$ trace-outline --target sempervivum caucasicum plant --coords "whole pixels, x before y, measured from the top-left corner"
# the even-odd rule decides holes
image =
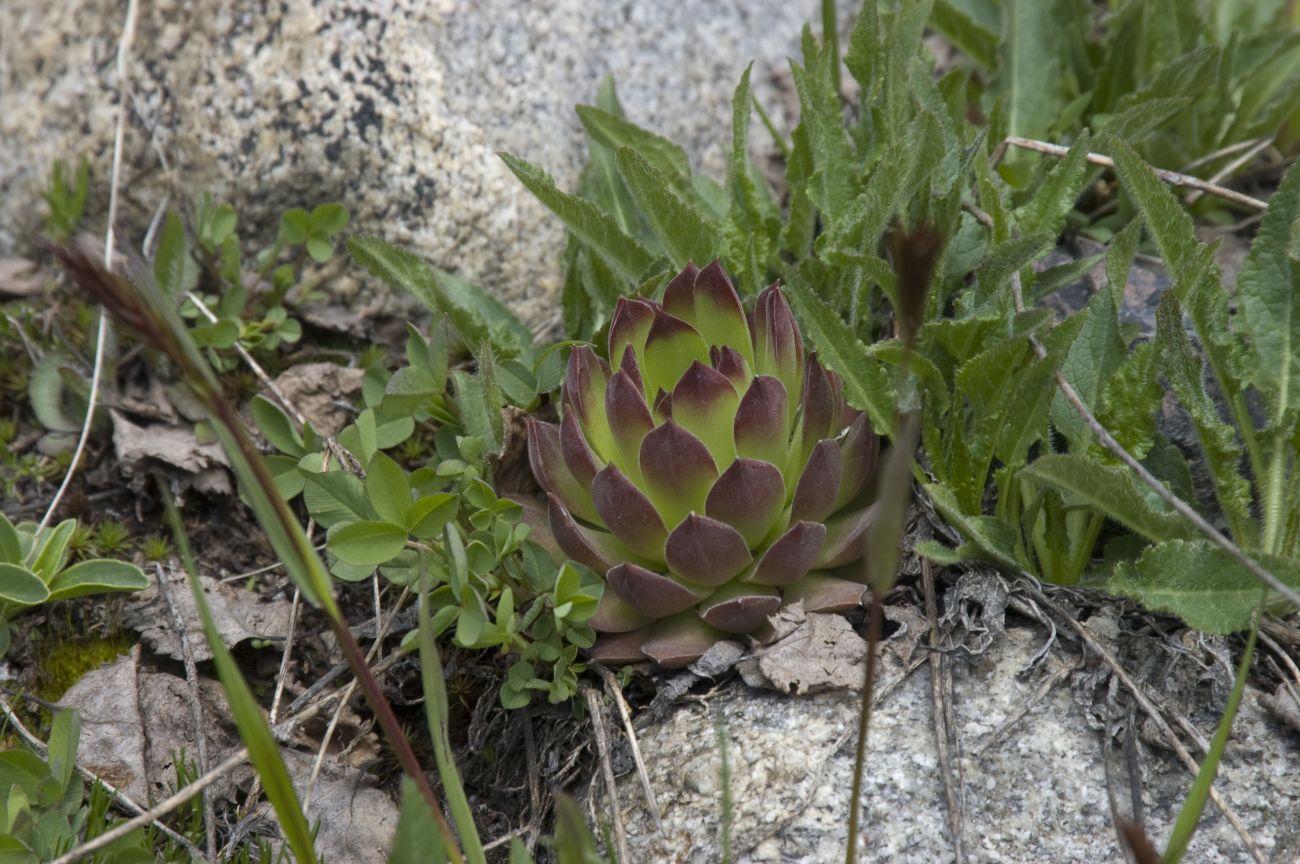
[[[562,552],[604,575],[607,587],[591,626],[601,634],[592,656],[609,664],[651,660],[669,668],[689,663],[726,635],[755,634],[783,604],[801,600],[808,611],[842,611],[859,605],[864,585],[826,572],[860,560],[872,510],[859,502],[877,461],[879,442],[866,416],[844,402],[841,379],[806,352],[792,310],[777,285],[762,291],[750,315],[717,261],[702,270],[691,264],[667,284],[662,303],[620,298],[609,326],[608,363],[587,346],[572,351],[563,384],[559,425],[529,419],[528,436],[531,468],[548,495],[549,525]]]

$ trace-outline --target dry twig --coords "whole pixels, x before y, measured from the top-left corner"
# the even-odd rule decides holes
[[[943,782],[954,854],[954,864],[964,864],[966,857],[964,838],[964,785],[959,761],[955,772],[949,748],[957,735],[952,700],[952,677],[950,661],[942,649],[933,572],[929,559],[922,559],[921,577],[929,628],[929,646],[928,659],[930,663],[933,721],[939,769]]]
[[[619,861],[632,861],[628,854],[626,831],[619,804],[616,783],[610,759],[609,744],[604,722],[603,712],[598,692],[590,688],[584,688],[584,696],[590,712],[610,808],[616,848]]]

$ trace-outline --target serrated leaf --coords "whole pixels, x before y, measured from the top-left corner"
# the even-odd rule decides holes
[[[1100,291],[1089,301],[1079,335],[1072,345],[1060,370],[1085,404],[1096,414],[1103,389],[1127,353],[1127,347],[1120,333],[1117,307],[1110,292]],[[1053,424],[1070,442],[1072,451],[1078,452],[1086,449],[1093,436],[1081,417],[1058,391],[1053,398],[1051,416]]]
[[[1110,592],[1137,600],[1148,608],[1177,615],[1194,628],[1212,633],[1232,633],[1248,628],[1254,611],[1265,597],[1265,589],[1260,581],[1226,551],[1205,540],[1174,540],[1151,547],[1135,564],[1121,563],[1106,586]],[[1300,574],[1294,562],[1263,555],[1256,559],[1290,587],[1300,587]]]
[[[588,136],[593,140],[615,151],[624,147],[634,149],[651,165],[668,179],[674,187],[684,192],[689,192],[690,167],[686,152],[674,142],[640,127],[623,118],[589,105],[577,105],[575,110]]]
[[[1099,407],[1095,413],[1101,423],[1122,447],[1139,459],[1143,459],[1154,445],[1155,418],[1164,394],[1156,373],[1158,360],[1154,343],[1146,342],[1135,347],[1103,382]]]
[[[80,562],[56,574],[49,584],[49,602],[95,594],[120,591],[137,591],[148,587],[149,581],[140,568],[128,562],[106,559],[93,559]]]
[[[1072,145],[1065,158],[1055,165],[1039,185],[1028,202],[1016,211],[1016,221],[1025,233],[1043,232],[1058,235],[1064,226],[1066,215],[1072,210],[1081,190],[1089,167],[1086,158],[1091,141],[1086,131]]]
[[[1190,528],[1181,517],[1159,505],[1154,504],[1132,473],[1126,467],[1102,465],[1082,454],[1049,454],[1039,458],[1020,472],[1020,476],[1034,479],[1060,491],[1066,498],[1067,504],[1086,504],[1111,519],[1156,542],[1184,537],[1190,533]]]
[[[845,128],[839,95],[832,91],[828,75],[822,75],[820,58],[805,56],[807,67],[791,62],[791,68],[800,104],[800,127],[806,130],[813,169],[809,179],[807,191],[817,206],[832,222],[842,214],[856,193],[858,172],[854,170],[853,150]],[[805,46],[811,43],[810,31],[805,27]]]
[[[655,235],[676,267],[683,267],[689,262],[709,263],[719,255],[719,230],[698,208],[672,190],[669,177],[657,169],[643,156],[631,148],[623,147],[616,150],[616,161],[620,173]]]
[[[177,214],[169,212],[163,224],[155,254],[153,272],[158,287],[170,297],[176,297],[191,289],[197,281],[199,270],[198,264],[191,255],[183,222]]]
[[[402,525],[379,521],[364,521],[339,524],[328,530],[327,539],[329,551],[347,564],[372,567],[381,565],[391,560],[404,550],[408,535],[406,528]]]
[[[823,365],[838,372],[843,380],[845,397],[851,405],[867,412],[875,429],[884,431],[893,429],[895,410],[893,387],[881,361],[868,355],[865,347],[837,312],[805,286],[792,284],[787,296],[798,317],[803,335],[816,350]]]
[[[451,374],[456,390],[456,401],[462,423],[468,435],[482,438],[488,445],[493,452],[499,447],[499,441],[494,431],[494,422],[481,379],[458,369]]]
[[[0,603],[9,603],[21,605],[35,605],[46,601],[49,596],[49,591],[44,581],[32,571],[19,565],[7,563],[0,563]]]
[[[986,557],[1005,566],[1016,569],[1022,568],[1016,557],[1016,532],[1013,526],[993,516],[973,516],[963,512],[952,493],[947,487],[939,484],[926,484],[924,488],[942,517],[958,531]]]
[[[531,332],[498,301],[466,282],[448,273],[434,269],[413,254],[373,236],[355,236],[348,239],[347,247],[354,260],[395,289],[410,293],[431,309],[446,316],[468,345],[475,346],[502,331],[494,325],[501,325],[509,336],[509,347],[517,350],[531,345]]]
[[[1248,337],[1253,358],[1252,381],[1272,400],[1275,417],[1281,417],[1299,401],[1296,392],[1300,385],[1300,271],[1290,253],[1291,240],[1300,211],[1300,169],[1293,166],[1269,201],[1269,206],[1239,275],[1237,295],[1242,314],[1238,321],[1242,333]]]
[[[588,245],[625,278],[633,282],[639,281],[655,262],[655,257],[624,231],[612,217],[592,203],[559,190],[549,175],[523,160],[506,153],[499,153],[506,165],[539,201],[561,219],[572,233]]]

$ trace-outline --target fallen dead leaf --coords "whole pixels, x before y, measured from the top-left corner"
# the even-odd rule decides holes
[[[751,687],[771,689],[788,694],[802,695],[832,690],[861,688],[866,654],[866,643],[843,616],[835,614],[803,613],[802,607],[790,607],[772,618],[773,627],[780,636],[778,641],[739,663],[737,667],[746,683]],[[804,621],[796,623],[798,615],[804,615]]]
[[[81,736],[78,751],[79,764],[116,787],[138,803],[147,802],[151,790],[145,756],[145,731],[137,697],[137,675],[141,648],[137,645],[125,656],[91,671],[65,692],[60,701],[61,705],[77,709],[81,716]]]
[[[161,465],[176,469],[191,476],[191,484],[203,491],[214,494],[229,493],[231,489],[227,468],[229,464],[220,446],[215,443],[199,443],[192,426],[154,424],[147,426],[136,425],[120,412],[112,409],[111,413],[114,429],[114,446],[120,462],[128,471],[138,471],[145,467]]]
[[[225,644],[232,647],[249,639],[282,639],[288,635],[290,604],[286,599],[263,600],[251,592],[201,574],[199,579],[218,630]],[[132,596],[123,611],[123,625],[140,632],[142,639],[157,653],[178,659],[183,658],[180,641],[172,623],[172,616],[164,599],[160,597],[156,584]],[[196,663],[212,659],[185,574],[178,567],[161,568],[162,578],[167,578],[171,596],[186,627]]]
[[[387,793],[374,787],[370,776],[354,768],[338,765],[332,758],[327,757],[312,789],[307,814],[310,823],[319,820],[320,828],[316,838],[316,850],[325,861],[342,862],[382,861],[386,858],[397,823],[399,809]],[[313,754],[282,750],[286,766],[301,798],[305,799],[314,760]]]
[[[360,393],[364,374],[364,370],[344,367],[332,363],[318,362],[292,366],[277,377],[274,382],[288,400],[312,425],[319,434],[332,437],[352,419],[352,412],[347,406],[355,404]]]
[[[2,257],[0,261],[0,294],[16,297],[30,297],[40,292],[45,284],[35,261],[18,257]]]

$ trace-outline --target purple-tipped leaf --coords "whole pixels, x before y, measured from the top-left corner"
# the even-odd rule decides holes
[[[692,611],[680,614],[655,625],[642,645],[642,651],[660,666],[669,669],[681,668],[695,661],[717,642],[725,638],[725,634],[709,626]]]
[[[602,574],[615,564],[632,556],[630,550],[622,544],[610,533],[580,525],[555,495],[548,497],[548,527],[555,542],[564,555]]]
[[[795,584],[783,589],[784,599],[786,605],[802,601],[805,612],[828,613],[837,613],[846,612],[861,607],[864,593],[867,589],[865,585],[836,577],[825,573],[815,571],[808,574]]]
[[[879,438],[874,432],[866,415],[860,412],[852,421],[847,433],[840,443],[842,467],[840,483],[836,498],[835,509],[839,510],[855,499],[875,472],[879,455]]]
[[[624,665],[649,662],[650,658],[642,652],[642,645],[652,634],[654,628],[647,627],[629,632],[616,632],[600,636],[590,651],[590,660],[611,667],[619,667]]]
[[[685,268],[677,275],[670,280],[664,291],[662,306],[669,314],[691,322],[695,313],[695,286],[700,270],[693,262],[688,262]]]
[[[690,511],[704,511],[707,496],[719,475],[713,459],[707,448],[700,440],[670,419],[647,434],[642,442],[640,454],[640,467],[643,487],[668,526],[676,526]]]
[[[672,395],[672,416],[674,421],[701,440],[708,449],[719,469],[724,470],[735,459],[734,422],[740,398],[731,382],[718,371],[697,361],[691,365],[679,381]]]
[[[614,460],[628,476],[639,482],[640,474],[638,459],[643,439],[654,427],[654,420],[646,403],[641,385],[620,369],[610,379],[606,393],[606,412],[613,441]]]
[[[565,463],[560,442],[559,430],[555,425],[543,422],[530,417],[527,421],[529,460],[535,478],[546,491],[557,496],[571,512],[588,521],[598,524],[603,524],[594,503],[592,493],[574,477]]]
[[[605,412],[605,393],[611,373],[608,364],[594,353],[589,346],[577,346],[571,353],[566,370],[563,392],[564,404],[577,417],[590,447],[603,459],[610,459],[613,454],[612,441]]]
[[[831,427],[837,408],[835,394],[829,377],[818,361],[815,353],[808,357],[804,379],[800,421],[801,460],[806,460],[817,442],[835,436],[839,430]]]
[[[591,491],[595,509],[605,524],[618,539],[636,554],[655,562],[662,562],[667,531],[653,503],[612,463],[601,470],[594,478]]]
[[[782,605],[781,595],[773,588],[755,584],[733,583],[716,592],[699,606],[700,617],[708,624],[725,633],[738,634],[747,634],[764,624]]]
[[[666,618],[692,608],[708,595],[708,591],[703,588],[688,586],[666,575],[629,563],[622,563],[610,569],[606,574],[607,586],[615,592],[618,597],[642,614],[655,619]]]
[[[626,347],[631,345],[639,357],[644,357],[644,346],[655,316],[655,306],[643,300],[624,297],[619,297],[610,323],[608,337],[608,354],[612,362],[617,362],[623,357]]]
[[[710,346],[729,346],[738,351],[748,360],[753,360],[753,351],[750,331],[740,299],[734,287],[723,271],[719,261],[715,260],[699,273],[694,284],[694,316],[686,319],[696,327]]]
[[[759,294],[754,311],[754,347],[755,351],[754,370],[757,374],[775,375],[786,387],[792,402],[798,403],[802,386],[804,355],[802,339],[792,310],[779,288],[775,284]]]
[[[661,388],[671,393],[681,376],[694,361],[708,362],[708,345],[697,331],[688,323],[663,311],[657,311],[646,340],[642,365],[643,376],[648,392],[656,392]]]
[[[741,353],[734,348],[729,346],[721,348],[715,347],[710,347],[710,364],[730,380],[738,393],[743,393],[748,389],[753,378],[750,364]]]
[[[607,633],[623,633],[647,627],[655,620],[643,615],[616,595],[613,591],[606,590],[599,601],[596,612],[587,622],[596,632]]]
[[[560,442],[563,459],[570,472],[579,483],[588,488],[596,473],[604,467],[604,463],[598,458],[588,443],[573,412],[566,412],[560,424]]]
[[[761,375],[754,378],[748,390],[741,399],[735,415],[734,428],[734,439],[738,456],[764,460],[784,470],[789,460],[788,449],[790,426],[790,409],[786,389],[780,380],[771,376]]]
[[[788,586],[802,578],[814,567],[827,535],[827,528],[823,524],[804,521],[795,523],[765,551],[752,573],[746,575],[745,581],[763,585]]]
[[[667,420],[672,418],[672,395],[663,390],[659,390],[655,397],[652,409],[652,413],[658,423],[666,422]]]
[[[781,471],[769,462],[742,458],[733,462],[714,484],[707,497],[704,512],[710,517],[726,523],[737,529],[750,547],[756,546],[768,535],[782,511],[785,501],[785,486]]]
[[[666,562],[674,573],[692,582],[711,587],[717,587],[731,580],[752,563],[752,556],[744,537],[733,527],[718,520],[692,513],[685,518],[669,535],[665,547]]]
[[[629,345],[624,348],[624,353],[619,363],[619,370],[625,373],[641,390],[645,399],[645,389],[640,370],[636,352],[633,346]]]
[[[797,483],[792,501],[791,522],[803,520],[822,522],[835,511],[837,494],[841,479],[841,453],[838,443],[829,439],[823,439],[814,446]]]
[[[865,541],[867,531],[876,513],[876,504],[865,508],[836,515],[826,523],[827,535],[822,551],[814,566],[820,569],[828,569],[844,565],[861,559],[866,551]]]

